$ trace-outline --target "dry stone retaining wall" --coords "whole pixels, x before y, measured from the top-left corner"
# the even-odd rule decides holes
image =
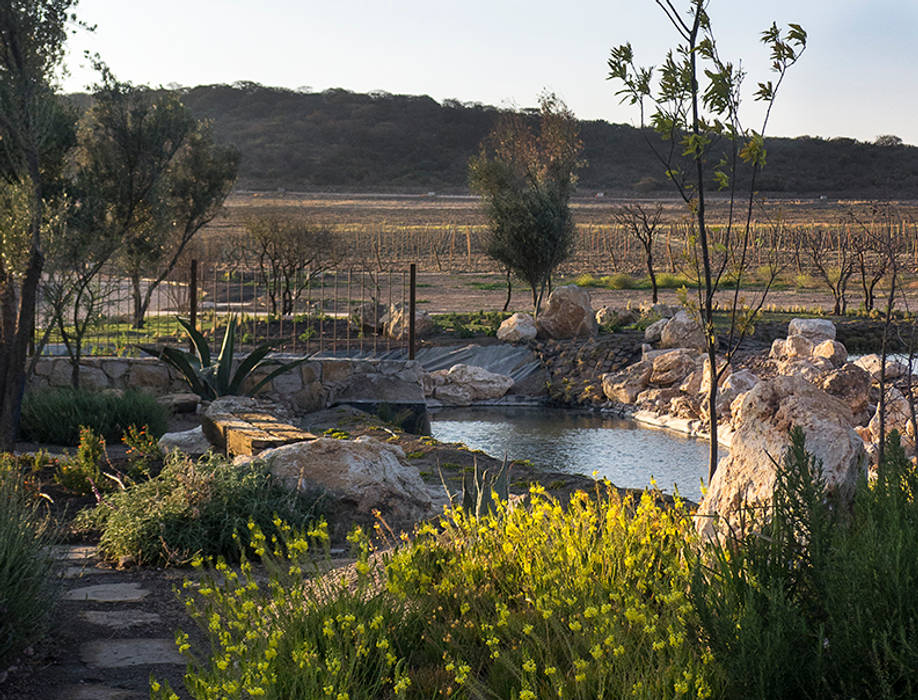
[[[275,378],[258,395],[283,403],[298,412],[319,410],[337,403],[365,399],[381,402],[425,403],[421,380],[423,370],[417,361],[317,358]],[[160,395],[188,390],[188,385],[173,369],[155,358],[126,358],[92,357],[81,361],[80,386],[94,390],[138,388]],[[67,358],[41,358],[37,364],[35,373],[29,382],[29,390],[70,386],[71,366]],[[246,382],[249,388],[274,368],[267,368],[262,374],[256,373]],[[277,356],[283,362],[296,358],[290,356]]]

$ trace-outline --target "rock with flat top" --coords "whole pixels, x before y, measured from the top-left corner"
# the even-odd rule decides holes
[[[648,343],[658,343],[661,339],[662,331],[670,319],[668,318],[662,318],[646,326],[644,333],[644,340]]]
[[[815,344],[819,343],[825,340],[834,340],[836,337],[836,329],[835,325],[831,320],[825,319],[801,318],[795,318],[790,321],[788,327],[788,338],[795,336],[801,336],[805,337]]]
[[[834,340],[826,340],[814,346],[812,356],[829,360],[834,367],[841,367],[847,361],[848,355],[846,347],[838,341]]]
[[[883,365],[881,356],[878,354],[868,354],[854,360],[854,364],[860,367],[866,371],[872,376],[874,380],[879,380]],[[887,358],[886,365],[886,379],[895,379],[907,375],[908,369],[906,365],[898,361]]]
[[[198,457],[203,455],[211,449],[212,445],[205,435],[201,426],[198,426],[189,430],[185,431],[166,433],[159,439],[158,445],[163,452],[166,453],[176,450],[193,457]]]
[[[695,353],[684,348],[680,348],[658,355],[653,359],[652,372],[649,380],[650,384],[658,386],[670,386],[677,383],[681,383],[695,368]]]

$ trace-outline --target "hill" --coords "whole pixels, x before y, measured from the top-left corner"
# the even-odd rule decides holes
[[[394,95],[386,93],[359,94],[340,89],[306,93],[248,83],[180,88],[181,97],[198,118],[212,119],[218,140],[236,145],[242,153],[239,188],[256,190],[427,191],[466,191],[466,164],[499,115],[497,108],[448,100],[439,103],[427,96]],[[760,181],[760,190],[771,194],[892,199],[913,199],[918,193],[918,148],[904,145],[879,145],[842,138],[768,138],[768,162]],[[599,121],[583,121],[581,129],[587,166],[580,174],[580,190],[622,193],[672,193],[662,169],[647,143],[659,143],[659,136],[630,126]],[[74,101],[86,105],[86,95],[73,95]]]

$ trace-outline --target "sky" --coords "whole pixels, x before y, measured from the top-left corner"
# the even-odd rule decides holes
[[[358,92],[381,91],[510,107],[533,106],[544,89],[557,93],[580,118],[634,124],[640,119],[634,108],[618,104],[606,65],[610,48],[630,41],[640,65],[658,65],[678,38],[653,0],[553,0],[367,0],[260,0],[158,0],[154,3],[119,0],[80,0],[76,13],[83,22],[97,26],[94,32],[79,31],[72,39],[63,90],[83,91],[98,79],[82,56],[86,50],[99,54],[119,79],[139,84],[189,86],[247,81],[315,92],[334,87]],[[708,10],[723,57],[742,62],[750,88],[771,77],[767,53],[757,37],[773,22],[802,24],[809,36],[807,51],[788,75],[772,113],[767,135],[845,137],[871,141],[880,134],[896,134],[907,143],[918,144],[918,2],[911,0],[775,0],[768,3],[739,0],[711,0]],[[747,99],[745,125],[757,128],[761,117],[759,106]],[[673,0],[677,6],[687,7],[687,0]]]

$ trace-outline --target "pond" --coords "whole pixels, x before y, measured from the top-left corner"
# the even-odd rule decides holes
[[[590,476],[596,470],[600,478],[607,478],[618,487],[645,488],[654,477],[660,490],[671,493],[674,485],[678,486],[680,494],[696,502],[701,499],[700,480],[707,477],[708,442],[666,431],[639,427],[634,421],[592,413],[566,411],[562,409],[505,407],[440,409],[431,414],[431,434],[441,442],[460,442],[498,458],[528,459],[541,468]]]

